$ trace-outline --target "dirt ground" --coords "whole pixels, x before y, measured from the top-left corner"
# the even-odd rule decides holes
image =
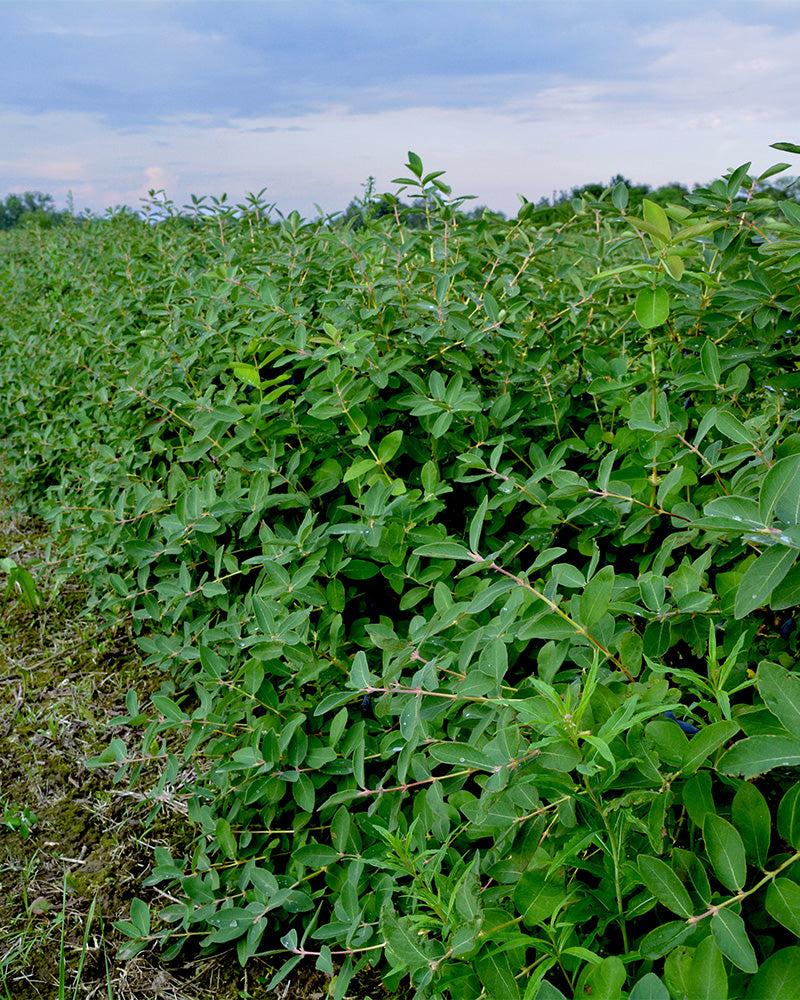
[[[114,785],[111,773],[87,769],[85,761],[108,746],[108,720],[126,714],[125,694],[134,687],[141,702],[163,679],[148,678],[129,633],[123,625],[111,632],[86,612],[86,599],[79,582],[63,578],[57,557],[47,558],[47,527],[17,512],[0,496],[0,557],[29,570],[36,584],[35,602],[15,586],[6,591],[10,576],[0,570],[0,1000],[98,999],[113,1000],[320,1000],[332,996],[336,979],[301,964],[272,992],[265,987],[282,961],[255,960],[242,969],[231,951],[191,962],[163,964],[155,951],[143,951],[125,963],[116,957],[124,939],[112,922],[128,918],[131,898],[155,899],[158,890],[142,888],[156,846],[165,846],[179,854],[192,837],[178,808],[146,826],[147,802],[124,782]],[[383,1000],[389,996],[374,971],[353,982],[347,992],[348,1000]]]

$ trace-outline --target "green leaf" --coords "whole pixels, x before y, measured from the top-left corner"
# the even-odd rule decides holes
[[[796,936],[800,938],[800,885],[790,879],[779,877],[768,887],[765,899],[765,908],[770,915]]]
[[[512,970],[508,952],[500,951],[495,947],[490,945],[481,951],[473,962],[475,970],[488,996],[513,1000],[520,1000],[520,991]]]
[[[567,1000],[567,997],[556,987],[552,985],[547,981],[543,981],[539,987],[535,995],[534,1000]]]
[[[482,528],[489,501],[488,494],[481,502],[476,512],[471,521],[469,533],[469,549],[474,553],[479,552],[479,545]]]
[[[750,444],[755,444],[757,439],[755,433],[746,427],[739,419],[729,412],[725,410],[717,410],[715,422],[717,427],[723,434],[737,443]]]
[[[393,458],[399,449],[403,436],[403,430],[395,430],[386,435],[381,441],[378,450],[378,455],[381,463],[385,464]]]
[[[498,765],[484,753],[469,744],[461,742],[449,742],[432,745],[429,752],[435,760],[458,767],[475,768],[488,771],[494,771]]]
[[[628,1000],[670,1000],[670,995],[667,988],[659,977],[654,973],[651,972],[646,974],[639,980],[635,983],[628,996]]]
[[[772,592],[781,582],[797,559],[798,553],[795,549],[781,546],[774,546],[763,551],[746,570],[740,582],[735,601],[735,618],[740,619],[767,603]]]
[[[607,565],[597,572],[589,581],[580,596],[580,615],[582,624],[587,627],[596,624],[606,613],[610,603],[614,585],[615,576],[613,566]]]
[[[731,824],[715,813],[707,813],[703,822],[703,835],[708,855],[717,878],[730,890],[738,890],[743,887],[746,876],[746,865],[744,845],[739,834]]]
[[[466,546],[460,543],[449,541],[443,541],[424,544],[415,548],[414,551],[416,555],[431,558],[459,559],[472,561],[469,551]]]
[[[732,738],[740,729],[738,723],[730,721],[721,721],[703,727],[689,742],[689,746],[684,755],[683,770],[685,774],[694,773],[707,757]]]
[[[634,310],[637,321],[644,329],[649,330],[664,323],[667,319],[669,314],[669,296],[665,289],[660,287],[655,288],[647,287],[640,290],[635,301]]]
[[[650,200],[645,198],[642,203],[642,209],[645,220],[659,232],[664,242],[668,242],[671,238],[671,230],[669,221],[662,207],[658,204]]]
[[[759,500],[761,519],[768,524],[772,522],[773,514],[789,525],[797,525],[800,521],[800,454],[794,454],[777,460],[766,474],[762,483]]]
[[[322,867],[332,864],[340,858],[340,853],[330,845],[313,843],[309,843],[293,851],[293,860],[302,864],[314,867]]]
[[[229,822],[225,818],[221,817],[217,821],[215,827],[215,840],[219,845],[224,855],[231,860],[235,860],[238,855],[238,850],[235,838],[232,833]]]
[[[728,982],[724,966],[723,957],[715,942],[713,937],[709,936],[698,945],[693,955],[689,975],[689,991],[687,1000],[727,1000],[728,994]]]
[[[418,178],[422,178],[423,170],[423,165],[420,157],[415,153],[411,151],[408,151],[408,161],[406,165],[411,172]]]
[[[684,784],[682,791],[683,802],[693,823],[701,828],[707,814],[716,810],[713,798],[711,777],[708,771],[701,771]]]
[[[548,880],[540,871],[529,871],[522,875],[514,890],[514,903],[526,926],[535,928],[548,919],[556,908],[566,902],[566,892],[562,881],[556,879]]]
[[[711,339],[706,339],[701,349],[701,366],[704,373],[716,385],[720,385],[721,373],[721,369],[717,349],[715,344]]]
[[[770,144],[770,148],[774,148],[780,151],[788,152],[798,154],[800,154],[800,145],[794,143],[782,141],[776,143]]]
[[[262,384],[258,367],[244,363],[234,363],[231,367],[236,377],[247,384],[255,387],[260,388]]]
[[[619,181],[612,190],[612,202],[619,212],[624,212],[628,204],[629,194],[628,189],[624,181]]]
[[[134,898],[131,902],[130,909],[130,916],[131,922],[141,937],[146,937],[150,934],[151,919],[150,908],[146,902],[138,898]]]
[[[654,961],[662,957],[683,942],[693,931],[694,927],[682,921],[671,921],[656,928],[644,936],[639,945],[639,950],[643,958]]]
[[[747,855],[763,870],[768,856],[771,834],[771,818],[769,808],[763,795],[755,785],[743,781],[737,790],[732,803],[732,819],[742,838]]]
[[[719,949],[726,958],[743,971],[750,974],[755,973],[758,968],[758,962],[752,945],[748,937],[743,919],[730,909],[721,909],[712,917],[711,924],[712,934]]]
[[[740,775],[746,778],[751,778],[765,773],[778,766],[800,767],[800,739],[775,735],[752,736],[740,741],[722,755],[717,764],[718,773],[730,775]]]
[[[775,715],[792,735],[800,738],[800,678],[777,664],[765,660],[760,663],[757,670],[757,684],[759,692],[770,712]]]
[[[380,468],[374,459],[360,459],[353,463],[344,474],[343,482],[347,483],[353,480],[358,479],[368,472],[378,469]]]
[[[757,179],[758,181],[762,181],[789,168],[792,164],[781,162],[776,164],[775,164],[765,170]]]
[[[800,983],[800,946],[791,946],[773,953],[761,965],[755,976],[748,982],[746,996],[748,1000],[798,1000],[798,983]]]
[[[796,782],[784,795],[778,807],[777,820],[778,833],[797,850],[800,850],[800,782]]]
[[[375,682],[370,672],[366,655],[363,650],[359,650],[355,655],[352,661],[350,670],[349,679],[351,687],[359,691],[373,687]]]
[[[381,933],[386,942],[386,950],[397,963],[413,972],[428,966],[430,957],[428,942],[417,933],[413,919],[409,916],[398,917],[390,903],[386,903],[381,911],[380,922]]]
[[[638,859],[638,869],[643,882],[647,888],[664,906],[683,917],[692,916],[693,910],[689,894],[676,874],[665,862],[657,858],[641,854]]]
[[[751,498],[736,496],[727,496],[714,499],[704,506],[704,519],[714,519],[714,521],[726,521],[733,522],[729,526],[737,530],[745,530],[749,527],[764,528],[764,522],[761,518],[759,505]],[[705,526],[704,520],[699,525]]]
[[[795,564],[772,593],[770,600],[770,608],[777,611],[796,607],[800,602],[800,564]]]
[[[622,960],[617,956],[610,956],[605,958],[599,963],[593,966],[586,977],[586,984],[582,993],[598,1000],[619,1000],[626,975]]]

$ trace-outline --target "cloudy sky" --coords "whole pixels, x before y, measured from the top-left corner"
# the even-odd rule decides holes
[[[392,190],[410,148],[419,154],[427,170],[444,169],[455,194],[476,194],[479,202],[513,215],[521,194],[532,200],[590,181],[607,182],[616,172],[648,184],[705,182],[750,159],[756,172],[791,156],[768,149],[772,141],[800,142],[800,6],[798,0],[297,0],[3,0],[0,6],[3,41],[0,69],[0,195],[28,190],[49,192],[61,208],[71,190],[76,210],[137,205],[150,188],[161,189],[180,206],[196,195],[227,195],[235,202],[266,187],[266,201],[307,215],[343,209],[372,174],[379,190]]]

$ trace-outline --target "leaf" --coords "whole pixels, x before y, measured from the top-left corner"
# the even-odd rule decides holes
[[[741,579],[735,601],[735,618],[740,619],[767,603],[773,591],[781,582],[797,559],[798,553],[795,549],[777,545],[764,550],[748,567]]]
[[[778,833],[797,850],[800,850],[800,782],[796,782],[784,795],[778,807],[777,820]]]
[[[522,875],[514,890],[514,903],[526,926],[535,928],[549,918],[558,905],[566,902],[567,895],[563,883],[556,879],[548,880],[540,871],[529,871]]]
[[[351,465],[345,473],[343,477],[343,482],[347,483],[355,479],[360,479],[365,473],[380,468],[375,460],[371,459],[362,459],[358,460]]]
[[[581,621],[584,626],[591,626],[597,623],[606,613],[610,603],[614,585],[615,576],[613,566],[607,564],[589,580],[580,597],[580,613]]]
[[[747,1000],[798,1000],[798,984],[800,980],[800,946],[791,946],[775,952],[763,962],[755,976],[749,981],[746,994]]]
[[[473,959],[475,970],[488,996],[508,998],[508,1000],[519,1000],[520,994],[518,985],[511,967],[511,962],[507,953],[490,945],[479,952],[477,958]]]
[[[612,202],[619,212],[624,212],[627,206],[629,197],[628,189],[624,181],[619,181],[612,190]]]
[[[703,374],[717,385],[720,385],[721,373],[721,369],[717,349],[715,344],[711,339],[706,339],[702,346],[700,355]]]
[[[663,956],[682,943],[694,930],[693,926],[682,921],[671,921],[656,928],[644,936],[639,945],[639,950],[643,958],[654,961]]]
[[[796,936],[800,937],[800,885],[787,878],[779,877],[768,887],[765,899],[765,908],[770,915]]]
[[[789,168],[792,164],[781,162],[776,164],[775,164],[765,170],[757,179],[758,181],[762,181]]]
[[[397,452],[402,441],[403,434],[403,430],[395,430],[386,435],[381,441],[378,450],[378,455],[380,462],[384,464],[391,460]]]
[[[141,937],[145,938],[150,934],[151,919],[150,908],[146,902],[138,898],[134,898],[131,902],[130,909],[130,919],[133,926]]]
[[[483,986],[489,996],[511,1000],[520,1000],[520,991],[512,970],[509,955],[492,947],[482,949],[473,961],[474,967]]]
[[[710,774],[706,771],[701,771],[684,784],[682,791],[683,802],[693,823],[701,828],[707,814],[715,811],[715,806],[712,793],[712,783]]]
[[[408,743],[415,741],[420,714],[420,707],[421,699],[413,695],[405,704],[400,714],[399,722],[400,736]]]
[[[386,942],[386,951],[401,965],[413,972],[429,965],[429,950],[426,939],[417,934],[412,917],[406,916],[398,917],[390,903],[386,903],[381,911],[380,922],[381,933]]]
[[[498,765],[483,752],[466,743],[460,742],[449,742],[432,745],[429,751],[431,757],[443,763],[453,765],[457,767],[475,768],[488,771],[494,771]]]
[[[685,265],[681,256],[668,254],[663,257],[664,266],[668,274],[676,281],[680,281],[684,273]]]
[[[352,661],[349,676],[349,680],[350,686],[356,690],[361,691],[374,686],[374,679],[370,673],[366,655],[363,650],[359,650],[355,655]]]
[[[670,995],[667,988],[659,977],[650,971],[635,983],[628,996],[628,1000],[670,1000]]]
[[[703,822],[703,834],[707,852],[717,878],[730,890],[738,890],[743,887],[746,875],[746,865],[744,845],[739,834],[731,824],[715,813],[707,813]]]
[[[760,515],[763,522],[769,524],[774,515],[789,525],[797,525],[800,521],[800,454],[795,454],[777,460],[764,477],[759,495]]]
[[[593,966],[586,977],[586,984],[582,993],[598,1000],[619,1000],[626,975],[624,966],[620,956],[610,956],[605,958],[599,963]]]
[[[727,1000],[728,994],[728,982],[724,966],[722,954],[716,945],[713,937],[709,936],[698,945],[693,955],[689,973],[689,992],[687,1000]]]
[[[466,546],[460,543],[449,541],[436,542],[424,544],[415,548],[414,551],[416,555],[431,558],[462,559],[472,561],[470,553]]]
[[[646,287],[639,291],[636,298],[634,308],[636,319],[643,328],[648,330],[664,323],[669,316],[669,296],[665,289],[660,287],[654,288]]]
[[[689,742],[689,747],[685,752],[682,770],[687,774],[694,773],[707,757],[732,738],[740,729],[737,722],[721,721],[703,727]]]
[[[641,854],[638,859],[638,869],[643,882],[648,889],[664,906],[683,917],[688,917],[692,915],[693,911],[691,900],[687,891],[678,877],[670,867],[663,861],[657,858]]]
[[[770,712],[777,717],[791,734],[800,738],[800,678],[777,664],[764,660],[759,665],[757,671],[757,684],[759,692]]]
[[[321,867],[332,864],[340,858],[340,854],[335,848],[325,844],[309,843],[293,851],[293,860],[305,865],[317,867]]]
[[[770,148],[774,148],[780,151],[788,152],[798,154],[800,154],[800,145],[794,143],[782,141],[777,143],[770,144]]]
[[[469,533],[469,546],[471,551],[475,553],[479,552],[479,545],[481,532],[486,512],[488,507],[489,499],[488,494],[481,502],[476,512],[471,521]]]
[[[244,363],[235,363],[231,366],[235,376],[249,385],[260,388],[262,384],[258,367]]]
[[[411,172],[418,178],[422,178],[423,170],[423,165],[420,157],[415,153],[411,151],[408,151],[408,161],[406,165]]]
[[[750,498],[738,496],[727,496],[714,499],[706,504],[704,508],[704,519],[724,520],[734,522],[729,526],[735,529],[744,530],[749,527],[763,528],[765,524],[761,517],[759,505]],[[702,520],[699,525],[705,526]]]
[[[642,209],[645,220],[659,232],[664,242],[668,242],[671,237],[671,232],[669,220],[661,206],[649,199],[644,198],[642,204]]]
[[[752,945],[748,937],[743,919],[730,909],[721,909],[712,917],[711,924],[712,934],[719,949],[726,958],[743,971],[750,974],[755,973],[758,968],[758,962]]]
[[[753,431],[749,430],[739,419],[729,412],[725,410],[717,410],[715,422],[717,427],[724,435],[738,443],[748,444],[752,444],[756,443],[756,437]]]
[[[545,980],[541,984],[535,995],[534,1000],[567,1000],[567,997],[556,987]]]
[[[235,860],[238,855],[238,851],[236,841],[232,833],[229,822],[224,818],[220,817],[216,822],[215,831],[215,839],[221,848],[224,855],[231,860]]]
[[[742,782],[737,790],[732,803],[732,819],[742,838],[746,853],[762,870],[765,866],[769,849],[771,834],[771,818],[769,808],[763,794],[752,783]]]
[[[796,767],[800,765],[800,739],[775,735],[752,736],[740,741],[722,755],[717,764],[717,771],[722,774],[735,775],[751,778],[765,773],[778,766]]]

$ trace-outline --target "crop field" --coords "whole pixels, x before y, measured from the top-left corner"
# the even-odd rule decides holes
[[[0,817],[0,997],[289,996],[317,996],[467,1000],[796,1000],[800,995],[800,680],[797,664],[800,575],[800,204],[770,195],[764,182],[788,163],[752,177],[748,163],[673,204],[633,198],[625,182],[575,198],[555,221],[524,202],[516,218],[475,213],[411,152],[393,193],[364,199],[357,223],[276,215],[256,197],[237,207],[197,200],[192,211],[121,212],[0,233],[0,478],[8,500],[0,533]],[[62,879],[27,893],[62,814],[78,815],[68,787],[81,788],[81,829],[60,842]],[[178,983],[174,971],[207,964],[241,975],[237,992]],[[31,974],[35,932],[60,943],[54,986]],[[52,786],[19,774],[58,760]],[[105,843],[104,861],[88,866],[85,844]],[[73,810],[47,808],[56,791]],[[36,695],[37,677],[59,694]]]

